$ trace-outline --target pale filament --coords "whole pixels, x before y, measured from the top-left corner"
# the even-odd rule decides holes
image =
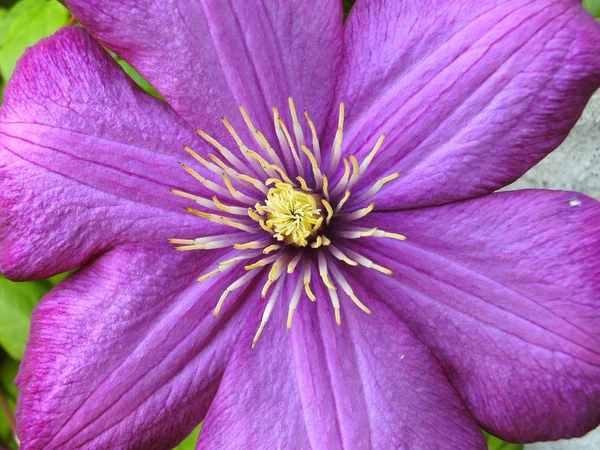
[[[316,128],[308,112],[303,114],[311,136],[305,135],[295,103],[290,96],[287,104],[292,120],[291,127],[287,126],[277,108],[273,108],[273,124],[280,151],[276,151],[264,134],[255,127],[248,112],[241,105],[239,111],[258,148],[249,148],[226,118],[222,123],[236,143],[239,156],[203,131],[196,131],[217,152],[205,158],[188,146],[183,148],[205,170],[212,174],[210,179],[184,163],[180,166],[212,193],[208,198],[178,189],[170,190],[173,194],[194,202],[210,212],[189,208],[185,210],[208,221],[233,228],[233,232],[193,239],[170,239],[179,251],[203,250],[232,247],[238,254],[218,263],[216,267],[198,278],[199,282],[242,265],[246,272],[228,286],[217,301],[214,316],[219,314],[229,294],[249,284],[253,278],[264,272],[267,277],[261,290],[261,298],[268,298],[261,321],[252,343],[253,349],[266,325],[287,280],[292,283],[293,291],[288,307],[287,328],[291,328],[293,317],[303,295],[311,301],[318,301],[311,286],[320,281],[327,290],[334,312],[336,323],[341,326],[340,291],[366,314],[372,311],[359,300],[339,265],[362,266],[390,275],[391,271],[342,244],[345,239],[381,237],[402,240],[407,239],[402,235],[382,230],[351,225],[355,221],[359,221],[374,210],[375,203],[363,204],[400,176],[396,173],[386,176],[370,187],[360,189],[358,196],[353,190],[382,147],[385,137],[381,136],[373,148],[360,163],[353,154],[342,158],[345,106],[340,103],[336,132],[326,173],[336,174],[343,162],[343,173],[335,185],[330,189],[328,176],[323,173],[321,149]],[[331,234],[327,231],[333,221],[336,225]],[[221,178],[221,183],[213,182],[215,175]],[[320,276],[313,278],[313,266]]]

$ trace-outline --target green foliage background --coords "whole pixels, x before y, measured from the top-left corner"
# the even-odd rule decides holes
[[[50,279],[18,283],[11,282],[0,276],[0,446],[16,449],[17,445],[12,429],[15,404],[18,393],[14,381],[28,338],[31,312],[41,297],[66,276],[65,274]],[[73,22],[70,12],[55,0],[0,0],[0,105],[4,86],[11,75],[18,59],[28,47],[34,44],[40,39]],[[122,67],[141,87],[152,95],[159,96],[146,80],[125,62],[117,58]],[[522,449],[522,445],[509,444],[486,434],[489,450],[515,450]],[[195,444],[200,428],[200,426],[176,448],[180,450],[191,450],[195,448]],[[584,5],[595,17],[600,17],[600,0],[583,0]],[[354,0],[343,0],[345,15],[349,13]]]

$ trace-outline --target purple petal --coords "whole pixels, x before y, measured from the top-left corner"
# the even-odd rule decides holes
[[[241,289],[240,296],[230,294],[226,309],[215,319],[212,313],[220,294],[238,273],[233,272],[199,283],[195,281],[205,266],[216,264],[224,252],[205,252],[177,253],[166,244],[137,244],[118,248],[103,256],[62,283],[44,298],[33,314],[31,336],[18,379],[20,393],[17,415],[22,448],[26,450],[91,448],[96,449],[157,449],[170,448],[187,435],[202,419],[216,391],[221,376],[241,329],[246,307],[252,303],[241,300],[252,289]]]
[[[273,122],[271,108],[276,105],[283,113],[288,110],[288,96],[293,96],[299,113],[308,108],[317,126],[323,126],[329,109],[337,77],[342,43],[342,2],[326,0],[293,0],[282,2],[265,2],[261,0],[206,1],[156,0],[99,2],[94,0],[66,0],[67,4],[84,26],[101,42],[129,62],[152,83],[174,109],[193,126],[200,128],[227,143],[231,143],[220,121],[223,116],[227,117],[241,134],[251,141],[237,107],[241,104],[248,110],[256,126],[273,141]]]
[[[359,251],[394,272],[394,277],[360,273],[355,276],[377,286],[374,292],[405,320],[410,329],[432,350],[452,382],[483,427],[504,439],[523,442],[552,440],[582,435],[600,423],[600,284],[600,203],[577,193],[542,191],[524,191],[498,194],[445,206],[404,212],[372,214],[363,221],[369,225],[407,235],[405,242],[387,240],[383,246],[371,241],[362,244]]]
[[[250,315],[224,376],[217,395],[207,415],[197,449],[231,448],[308,448],[323,449],[404,448],[437,449],[442,441],[449,448],[486,449],[480,431],[430,353],[410,332],[397,316],[382,304],[372,305],[377,312],[369,316],[360,311],[350,301],[342,305],[342,327],[337,327],[326,292],[316,288],[317,302],[301,301],[291,330],[286,329],[287,305],[285,301],[291,294],[282,296],[255,348],[250,350],[255,328],[260,321],[260,310]],[[370,301],[366,290],[362,299]]]
[[[412,2],[389,0],[358,0],[348,20],[345,35],[346,46],[337,97],[346,102],[345,155],[356,154],[363,158],[383,133],[388,136],[363,183],[397,171],[403,176],[392,189],[379,196],[378,209],[394,209],[439,204],[489,193],[513,181],[560,144],[579,117],[590,96],[600,85],[600,25],[583,9],[579,0],[550,0],[478,1],[474,2],[427,0]]]
[[[182,237],[192,228],[201,236],[203,222],[184,213],[183,205],[190,205],[169,192],[170,187],[196,191],[197,184],[176,163],[187,156],[182,145],[202,146],[199,137],[163,103],[144,93],[131,82],[109,55],[80,28],[67,28],[30,49],[21,60],[7,88],[0,118],[0,244],[0,271],[13,278],[39,278],[77,267],[96,254],[123,243]]]

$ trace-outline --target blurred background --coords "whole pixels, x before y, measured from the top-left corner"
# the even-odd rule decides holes
[[[43,295],[69,274],[61,274],[50,279],[18,283],[11,282],[0,275],[0,449],[18,449],[18,442],[15,435],[14,410],[18,392],[14,382],[28,338],[31,312]],[[600,200],[600,92],[593,97],[580,121],[562,146],[507,189],[539,188],[572,190],[582,192]],[[16,62],[26,49],[40,39],[53,33],[61,27],[76,24],[75,18],[56,0],[0,0],[0,105],[5,84],[13,72]],[[600,450],[600,428],[581,439],[548,443],[541,443],[524,446],[506,443],[486,434],[489,448],[495,450]],[[153,95],[157,95],[151,86],[124,61],[118,60],[122,67],[142,88]],[[194,450],[200,427],[176,448],[180,450]],[[600,19],[600,0],[583,0],[583,4],[591,13]],[[344,0],[345,13],[349,12],[354,0]]]

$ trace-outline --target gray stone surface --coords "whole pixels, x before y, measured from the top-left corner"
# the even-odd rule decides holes
[[[561,147],[547,157],[515,183],[507,189],[541,188],[575,190],[600,199],[600,91],[593,97],[581,118]],[[600,427],[582,438],[559,441],[551,443],[538,443],[525,446],[526,450],[600,450]]]
[[[555,151],[543,160],[520,179],[511,185],[509,189],[537,188],[560,189],[582,192],[600,199],[600,90],[592,98],[581,118],[563,144]]]

